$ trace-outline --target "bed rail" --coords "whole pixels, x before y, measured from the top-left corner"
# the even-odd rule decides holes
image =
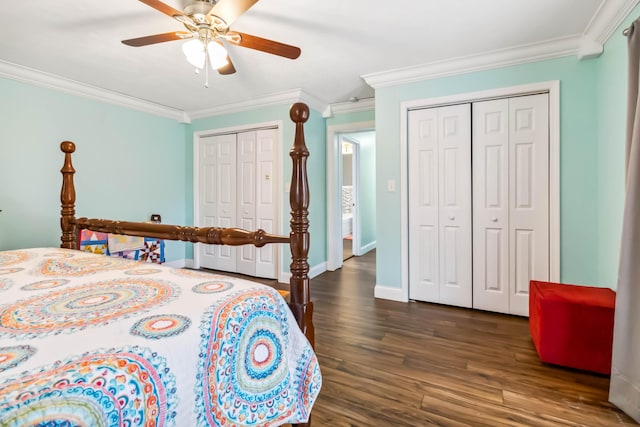
[[[273,235],[261,230],[251,231],[235,228],[195,227],[139,222],[129,222],[100,219],[75,218],[76,192],[74,182],[75,170],[73,166],[71,154],[75,151],[75,143],[68,141],[61,142],[61,149],[65,154],[64,164],[61,170],[63,176],[61,194],[61,248],[78,249],[78,233],[82,229],[111,233],[208,244],[241,245],[252,244],[258,247],[271,243],[290,243],[291,255],[290,306],[299,326],[313,346],[314,342],[314,328],[312,320],[313,306],[310,298],[308,253],[310,244],[308,214],[309,200],[309,188],[306,162],[309,155],[304,138],[304,123],[309,119],[309,109],[304,103],[295,103],[290,110],[290,118],[296,125],[294,144],[289,153],[293,163],[290,194],[291,218],[291,231],[289,237]]]

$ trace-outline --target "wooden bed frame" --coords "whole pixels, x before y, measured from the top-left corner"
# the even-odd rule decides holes
[[[68,141],[61,142],[61,149],[65,154],[64,164],[61,170],[63,177],[61,193],[61,248],[78,249],[78,233],[83,229],[109,233],[210,244],[237,245],[254,244],[257,248],[270,243],[289,243],[292,255],[289,306],[295,317],[299,326],[313,346],[314,345],[313,306],[310,298],[308,253],[310,240],[308,219],[309,189],[306,166],[306,162],[309,155],[305,142],[303,125],[308,120],[309,112],[307,105],[297,102],[290,108],[290,118],[296,125],[294,144],[290,151],[293,164],[290,193],[291,218],[290,225],[291,231],[289,237],[269,234],[263,230],[249,231],[236,228],[225,228],[209,227],[205,228],[136,222],[125,222],[99,219],[75,218],[75,204],[76,198],[74,182],[75,169],[72,164],[71,154],[75,151],[75,143]]]

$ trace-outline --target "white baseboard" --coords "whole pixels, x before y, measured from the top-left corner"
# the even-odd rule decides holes
[[[309,275],[311,279],[327,271],[327,262],[325,261],[310,268]]]
[[[359,255],[363,255],[372,250],[376,248],[376,241],[374,241],[370,243],[361,247],[359,253]]]
[[[163,263],[164,266],[166,266],[174,268],[192,268],[193,266],[193,260],[191,259],[179,259],[181,260],[176,260],[168,262]]]
[[[286,283],[284,284],[290,283],[291,273],[287,272],[281,271],[279,276],[278,278],[278,282],[281,283]]]
[[[389,300],[403,302],[408,302],[408,298],[404,293],[401,288],[384,286],[377,283],[374,288],[374,297],[376,298]]]
[[[326,261],[309,268],[309,278],[312,279],[317,276],[327,271],[327,263]],[[282,271],[279,276],[279,283],[290,283],[291,273]]]

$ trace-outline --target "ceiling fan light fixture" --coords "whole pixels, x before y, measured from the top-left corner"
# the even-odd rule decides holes
[[[205,68],[206,63],[204,43],[198,39],[193,39],[183,44],[182,49],[188,62],[192,65],[199,69]],[[219,43],[212,41],[207,43],[206,53],[208,53],[210,65],[214,69],[218,69],[228,64],[228,58],[226,49]]]
[[[203,43],[198,39],[194,39],[187,42],[182,45],[182,49],[188,62],[192,65],[199,69],[204,68],[205,62],[205,51]]]
[[[218,69],[228,64],[228,55],[226,50],[220,43],[213,41],[215,42],[209,42],[207,48],[209,56],[210,64],[213,69]]]

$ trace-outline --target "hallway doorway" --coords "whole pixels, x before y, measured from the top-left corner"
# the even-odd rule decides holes
[[[327,200],[328,216],[328,270],[333,271],[342,267],[342,262],[350,257],[362,255],[375,248],[375,133],[372,122],[365,122],[358,124],[352,124],[347,127],[328,127],[328,196]]]
[[[343,261],[351,258],[354,254],[354,230],[358,229],[357,223],[359,216],[356,212],[357,208],[356,203],[358,191],[356,170],[358,167],[358,147],[357,142],[351,139],[346,134],[341,137],[342,165],[342,190],[341,194],[342,220],[342,230],[343,252],[342,257]]]

